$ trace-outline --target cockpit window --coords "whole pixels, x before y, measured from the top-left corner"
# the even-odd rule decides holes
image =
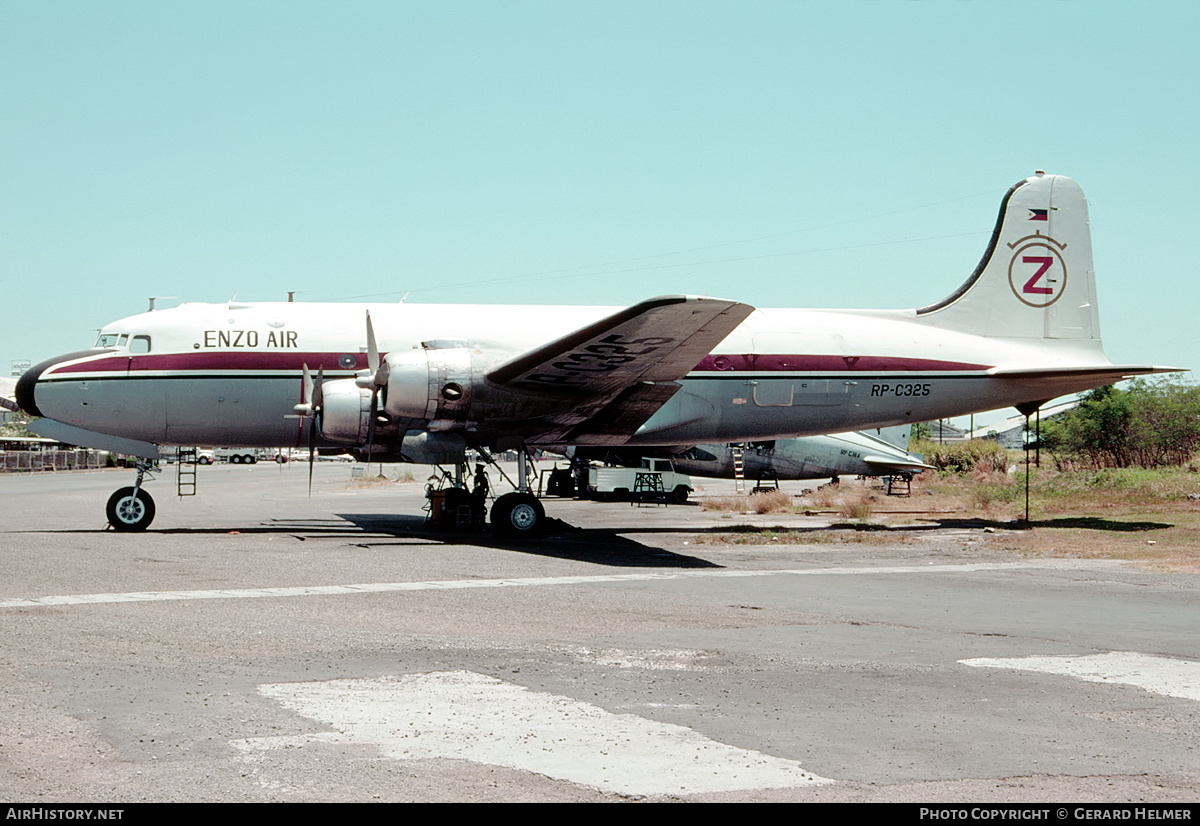
[[[150,351],[150,337],[143,335],[131,335],[127,333],[101,333],[96,341],[95,348],[99,349],[112,348],[124,348],[128,346],[129,350],[134,353],[144,353]]]

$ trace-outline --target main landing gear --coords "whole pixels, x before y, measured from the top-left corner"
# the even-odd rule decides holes
[[[514,483],[515,491],[498,496],[490,508],[490,521],[494,535],[505,538],[532,537],[541,533],[545,524],[545,510],[529,484],[528,456],[523,449],[518,452],[518,480]],[[430,520],[450,529],[476,527],[483,525],[490,487],[481,465],[477,465],[473,489],[469,490],[464,481],[465,462],[457,465],[455,478],[450,486],[440,489],[428,488],[427,495],[431,501]],[[504,475],[493,457],[480,451],[485,461],[495,467]]]
[[[155,504],[149,493],[141,489],[144,476],[152,468],[152,463],[146,459],[139,459],[137,466],[137,477],[134,486],[119,489],[109,498],[106,511],[109,524],[115,531],[126,532],[145,531],[155,517]]]
[[[529,483],[528,455],[523,446],[518,452],[518,476],[517,491],[500,496],[494,503],[491,513],[491,522],[495,535],[503,537],[527,537],[539,534],[544,528],[545,512],[541,503],[532,492]]]

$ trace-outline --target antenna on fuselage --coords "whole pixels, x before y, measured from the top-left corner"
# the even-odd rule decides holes
[[[171,297],[153,296],[149,298],[149,306],[148,311],[153,312],[155,309],[155,302],[158,300],[173,300],[177,297]]]

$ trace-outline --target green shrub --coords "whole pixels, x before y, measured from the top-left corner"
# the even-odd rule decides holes
[[[994,472],[1007,472],[1010,461],[1009,452],[992,439],[975,439],[970,441],[940,443],[924,441],[910,445],[910,450],[923,455],[926,463],[934,466],[942,474],[965,474],[977,471]]]

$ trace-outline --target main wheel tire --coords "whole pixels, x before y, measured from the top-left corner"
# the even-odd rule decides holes
[[[517,492],[503,495],[496,500],[491,512],[491,520],[494,533],[499,536],[511,537],[518,536],[534,536],[541,532],[544,525],[545,514],[543,506],[537,498],[530,494]]]
[[[134,487],[119,488],[108,500],[106,511],[109,524],[117,531],[126,532],[145,531],[151,523],[155,515],[155,506],[152,497],[144,490],[139,490],[134,497]]]

